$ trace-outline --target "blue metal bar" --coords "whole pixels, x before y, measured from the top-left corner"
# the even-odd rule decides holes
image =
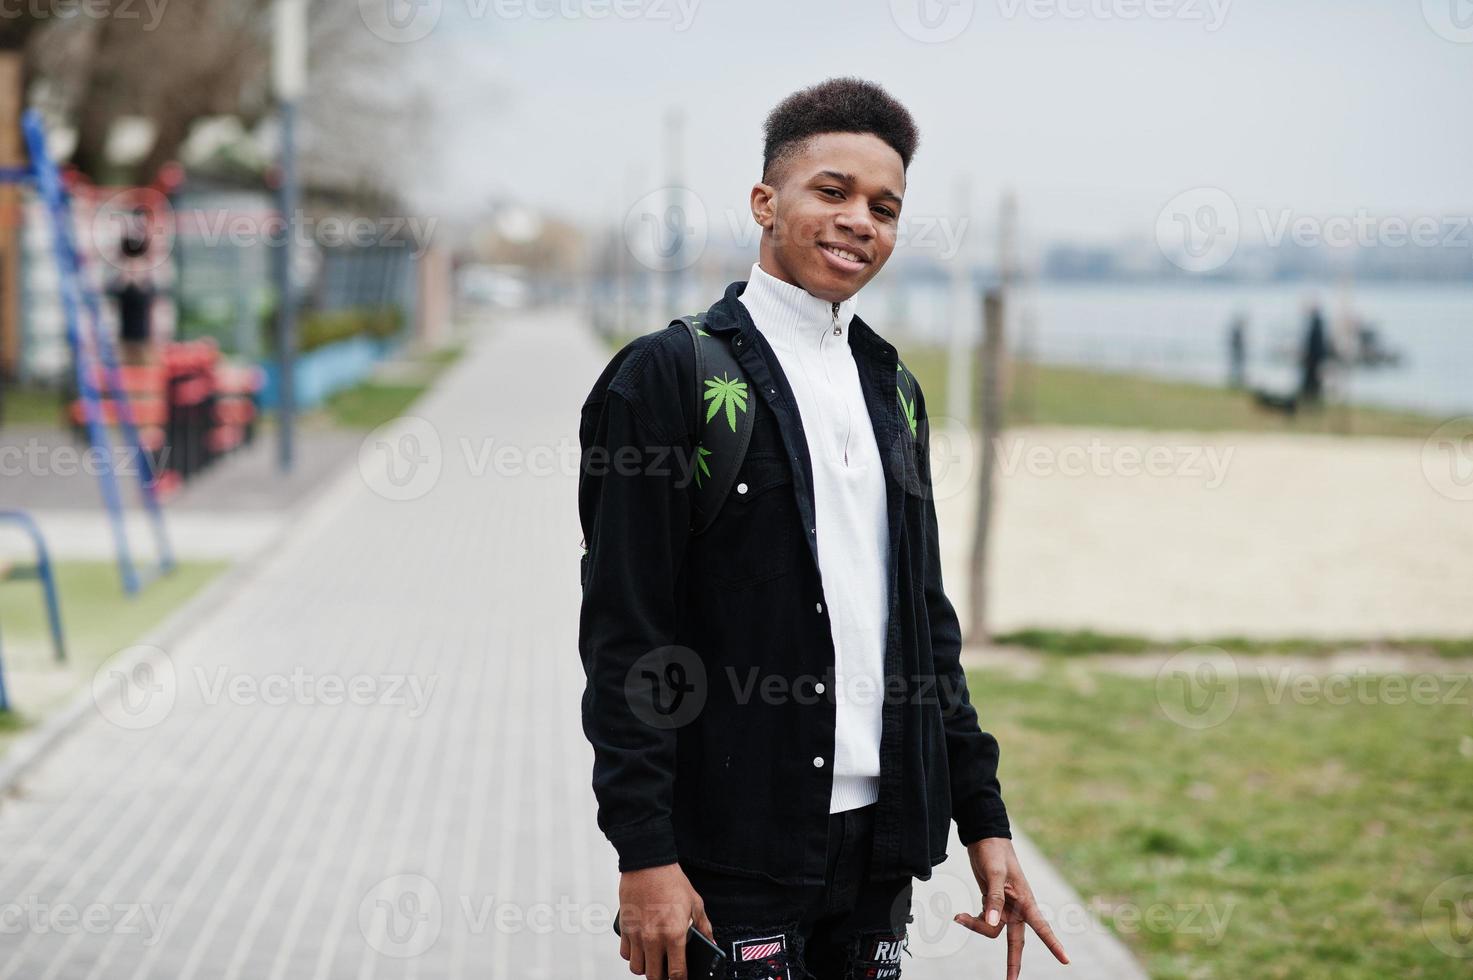
[[[102,364],[105,379],[118,412],[118,422],[127,443],[137,456],[141,496],[153,529],[160,573],[170,571],[176,566],[156,492],[156,476],[149,456],[142,446],[141,439],[133,414],[132,404],[124,387],[115,348],[106,328],[98,297],[92,289],[82,289],[82,295],[92,329],[93,343]],[[79,283],[86,283],[86,263],[83,253],[73,248]]]
[[[154,529],[161,571],[173,570],[174,559],[158,502],[152,464],[142,446],[131,405],[122,384],[121,373],[102,318],[99,300],[86,281],[83,257],[75,238],[69,195],[47,150],[43,120],[36,109],[27,109],[23,116],[22,127],[31,161],[30,172],[52,219],[53,247],[59,268],[68,342],[72,352],[78,388],[90,441],[101,457],[99,481],[112,528],[124,590],[131,595],[140,589],[140,580],[132,556],[123,517],[121,496],[112,458],[111,441],[101,415],[100,394],[90,371],[83,338],[82,314],[85,309],[93,349],[102,366],[104,381],[117,407],[119,425],[128,444],[138,454],[140,483],[144,505]]]
[[[59,286],[63,302],[67,335],[90,444],[100,449],[99,483],[112,528],[123,587],[128,594],[137,593],[139,583],[122,517],[120,493],[112,464],[111,442],[103,423],[97,390],[94,385],[81,335],[80,283],[69,210],[60,176],[49,156],[45,143],[45,134],[33,110],[26,110],[22,126],[38,191],[51,217],[54,255],[59,267]]]
[[[3,643],[0,643],[0,712],[6,712],[10,710],[4,679],[3,658]]]
[[[292,99],[285,99],[280,106],[281,132],[279,207],[284,220],[285,231],[275,253],[278,302],[275,340],[278,371],[277,414],[278,418],[278,471],[289,474],[294,468],[295,458],[296,398],[293,367],[297,340],[296,299],[292,275],[293,266],[294,228],[299,206],[299,191],[296,164],[296,141],[297,105]]]
[[[11,522],[18,525],[30,538],[36,551],[36,563],[32,570],[24,570],[25,576],[40,579],[46,604],[55,658],[59,663],[67,660],[57,589],[48,550],[39,527],[27,512],[14,510],[0,510],[0,522]]]

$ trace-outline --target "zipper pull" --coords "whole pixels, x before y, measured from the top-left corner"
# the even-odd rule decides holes
[[[838,322],[838,315],[840,304],[839,302],[832,302],[831,310],[833,326],[833,333],[836,337],[841,334],[841,329]]]

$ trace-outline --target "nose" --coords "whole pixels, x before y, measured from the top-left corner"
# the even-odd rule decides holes
[[[875,237],[875,226],[866,200],[855,198],[837,213],[836,220],[837,226],[860,240],[867,241]]]

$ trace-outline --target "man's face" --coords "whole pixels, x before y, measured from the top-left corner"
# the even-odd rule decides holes
[[[764,270],[827,301],[845,301],[867,283],[887,261],[894,248],[906,177],[900,154],[873,134],[825,133],[810,138],[800,152],[779,166],[772,185],[758,183],[750,193],[754,217],[763,228],[760,257]]]

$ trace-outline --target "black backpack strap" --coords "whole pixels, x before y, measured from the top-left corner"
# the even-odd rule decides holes
[[[699,327],[700,317],[692,315],[678,318],[690,334],[694,353],[695,405],[696,430],[693,436],[694,456],[692,463],[695,471],[690,486],[692,494],[692,533],[699,533],[708,527],[726,499],[749,444],[755,415],[749,402],[755,395],[747,378],[726,340],[709,334]]]

